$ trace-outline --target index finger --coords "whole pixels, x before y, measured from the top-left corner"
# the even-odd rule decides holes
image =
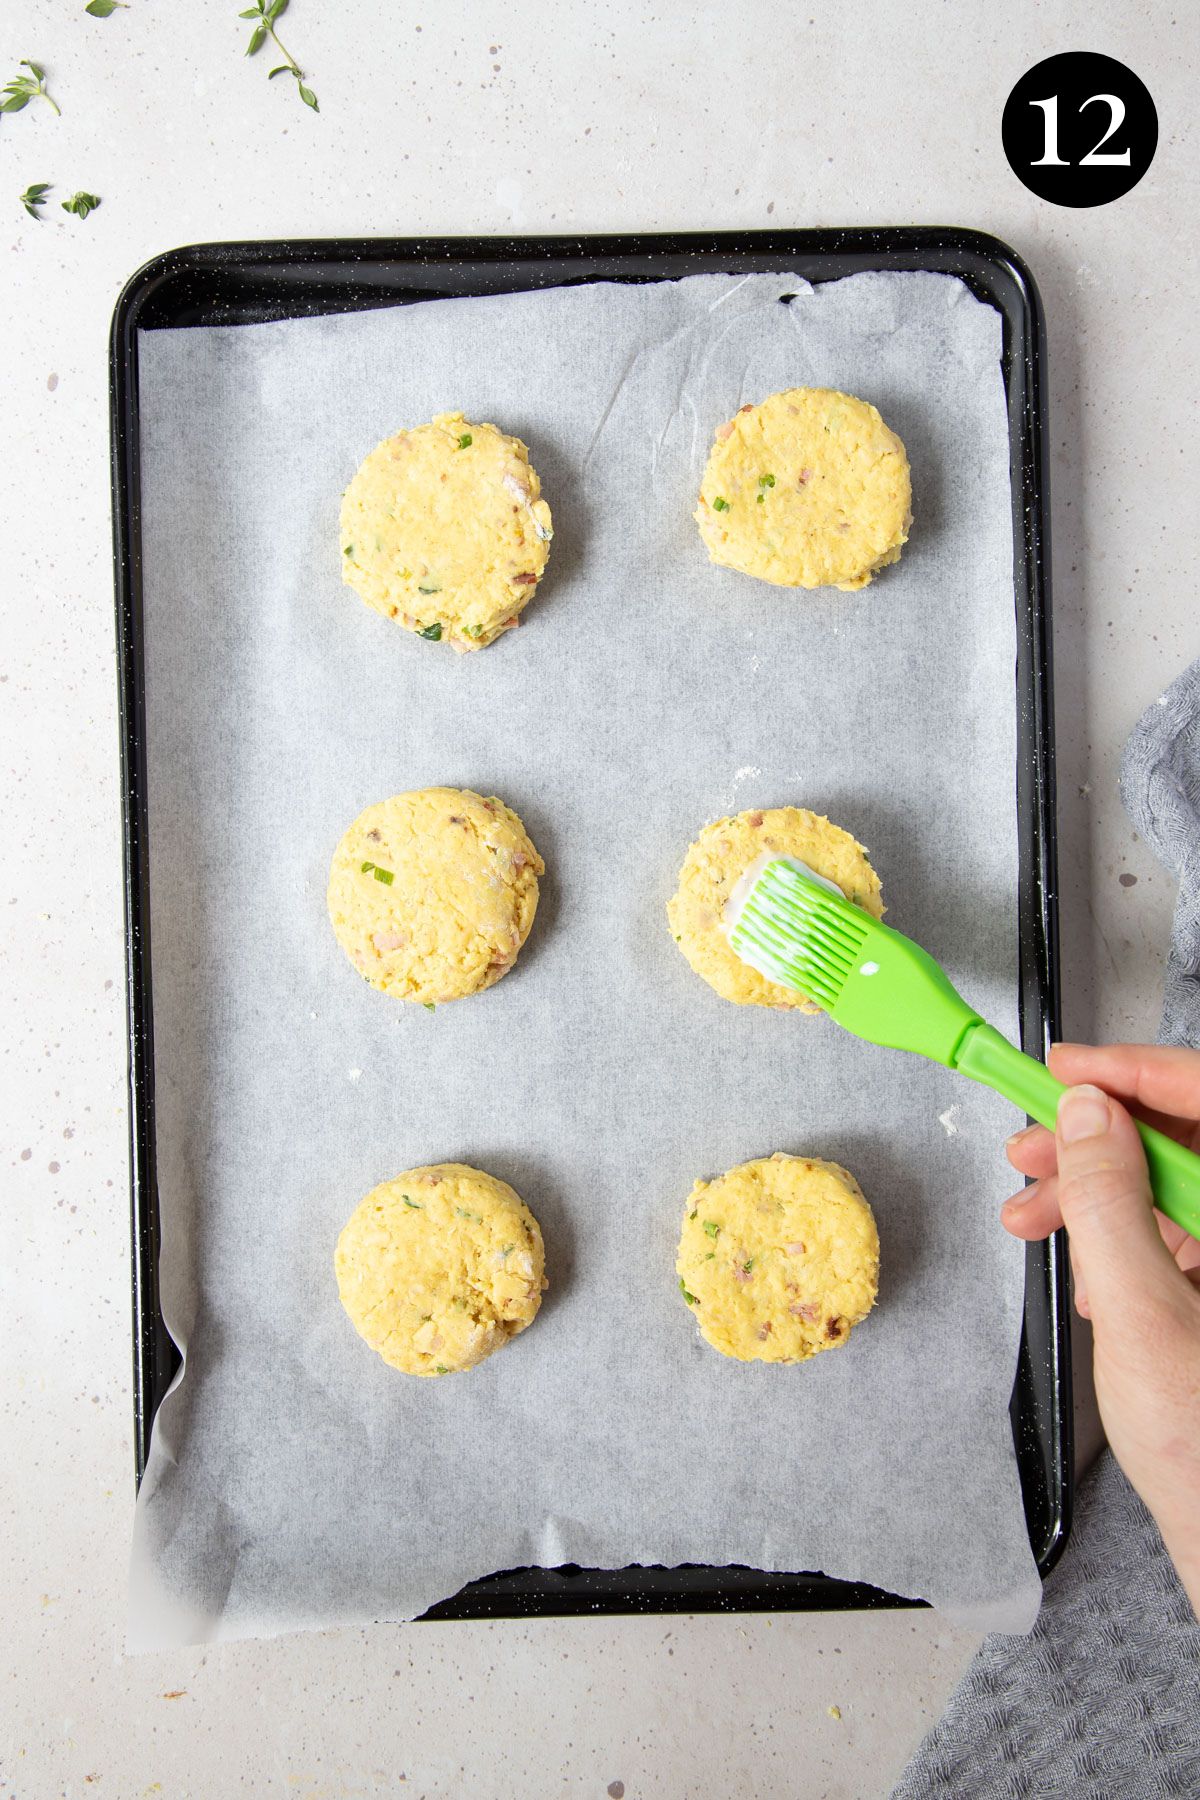
[[[1200,1052],[1184,1048],[1127,1044],[1098,1046],[1064,1043],[1052,1046],[1047,1061],[1051,1072],[1068,1087],[1088,1082],[1133,1105],[1141,1117],[1193,1148],[1200,1139],[1196,1124],[1200,1119]],[[1179,1120],[1189,1121],[1188,1128],[1180,1130]]]

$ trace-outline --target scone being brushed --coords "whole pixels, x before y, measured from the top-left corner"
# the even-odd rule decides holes
[[[690,965],[720,996],[733,1002],[816,1013],[819,1009],[792,988],[772,982],[740,959],[731,948],[723,924],[725,907],[740,878],[766,852],[795,858],[836,884],[847,897],[878,919],[884,914],[880,882],[863,847],[851,835],[822,816],[796,806],[747,811],[708,825],[688,850],[680,871],[678,888],[667,908],[670,929]]]

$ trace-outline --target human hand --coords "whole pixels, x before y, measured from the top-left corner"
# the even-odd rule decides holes
[[[1041,1239],[1067,1225],[1077,1310],[1092,1322],[1096,1397],[1109,1442],[1121,1466],[1150,1509],[1196,1610],[1200,1616],[1200,1242],[1154,1211],[1142,1146],[1125,1100],[1137,1117],[1193,1149],[1200,1150],[1200,1051],[1129,1045],[1099,1047],[1064,1044],[1050,1050],[1050,1071],[1069,1088],[1059,1102],[1056,1134],[1034,1125],[1010,1139],[1006,1150],[1012,1165],[1035,1182],[1003,1205],[1002,1223],[1023,1240]]]

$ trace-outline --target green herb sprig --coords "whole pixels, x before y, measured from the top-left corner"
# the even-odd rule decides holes
[[[286,10],[290,0],[256,0],[255,4],[241,11],[238,17],[255,21],[245,53],[248,57],[255,55],[269,38],[285,61],[270,69],[268,80],[286,72],[294,77],[301,100],[314,111],[320,111],[316,95],[305,83],[303,70],[280,40],[275,30],[275,23]]]
[[[105,19],[111,16],[116,9],[129,10],[124,0],[90,0],[84,8],[84,12],[99,19]]]
[[[42,98],[52,109],[56,115],[61,116],[61,110],[45,88],[45,70],[28,59],[21,59],[20,66],[32,72],[27,76],[17,75],[8,82],[0,92],[5,96],[0,102],[0,112],[16,112],[22,110],[32,98]]]
[[[61,203],[63,210],[83,220],[94,210],[102,204],[101,197],[81,190],[77,192],[67,200]]]
[[[700,1305],[697,1297],[688,1290],[684,1280],[680,1278],[679,1285],[680,1291],[689,1306],[695,1306]]]
[[[39,210],[45,203],[45,196],[53,184],[43,182],[32,184],[20,197],[21,202],[28,214],[36,220],[41,220],[41,214]]]

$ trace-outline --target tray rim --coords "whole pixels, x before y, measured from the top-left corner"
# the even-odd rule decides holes
[[[1014,594],[1018,626],[1017,703],[1029,706],[1027,736],[1017,735],[1018,824],[1022,868],[1019,913],[1021,1035],[1024,1047],[1042,1058],[1061,1027],[1058,952],[1045,320],[1036,282],[1020,256],[1000,239],[972,228],[944,226],[861,226],[788,230],[392,238],[217,240],[186,244],[151,257],[126,281],[114,308],[110,339],[110,439],[118,678],[127,1004],[135,1481],[140,1487],[156,1409],[175,1376],[180,1358],[162,1318],[158,1281],[159,1227],[155,1167],[146,754],[142,666],[137,333],[170,325],[146,318],[172,283],[253,267],[282,279],[277,306],[261,316],[291,317],[399,304],[398,290],[354,285],[353,277],[388,265],[405,271],[572,264],[575,280],[670,279],[752,257],[766,267],[809,259],[830,265],[805,277],[819,282],[871,268],[956,274],[998,309],[1004,322],[1014,533]],[[787,1573],[702,1565],[591,1570],[568,1567],[503,1571],[473,1583],[422,1615],[431,1619],[663,1612],[869,1609],[926,1604],[816,1572]],[[1055,1565],[1070,1534],[1074,1486],[1068,1271],[1064,1233],[1027,1249],[1024,1314],[1011,1409],[1027,1519],[1032,1505],[1023,1456],[1041,1458],[1046,1489],[1042,1537],[1030,1543],[1043,1579]],[[1018,1405],[1023,1382],[1031,1382],[1030,1295],[1039,1295],[1038,1333],[1049,1379],[1049,1404]],[[342,264],[345,305],[298,304],[315,267]],[[651,258],[695,263],[696,267],[615,275],[590,265]],[[1010,345],[1014,309],[1022,327],[1019,359]]]

